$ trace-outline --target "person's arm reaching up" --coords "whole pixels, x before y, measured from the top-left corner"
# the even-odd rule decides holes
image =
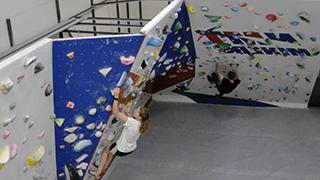
[[[221,74],[221,69],[220,65],[218,61],[215,61],[216,71],[215,71],[218,76],[219,81],[222,81],[224,77],[222,73]]]
[[[118,101],[120,90],[119,88],[116,88],[112,90],[114,98],[113,107],[112,111],[115,116],[117,119],[118,120],[124,123],[127,122],[128,118],[128,116],[127,116],[123,113],[120,112],[118,106]]]

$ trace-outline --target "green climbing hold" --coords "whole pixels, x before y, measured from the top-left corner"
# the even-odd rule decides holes
[[[222,17],[223,16],[219,16],[207,15],[203,15],[210,20],[210,22],[214,23],[219,21]]]
[[[271,45],[273,44],[271,40],[268,38],[266,38],[265,41],[266,44]]]
[[[297,67],[301,69],[305,69],[305,65],[301,63],[296,63]]]
[[[221,49],[225,50],[230,48],[232,45],[230,43],[220,42],[222,43],[218,43],[217,46]]]
[[[301,20],[306,22],[309,23],[311,22],[311,16],[306,12],[302,12],[298,14],[298,15]]]
[[[173,32],[174,30],[174,32],[181,31],[183,28],[182,24],[178,21],[175,25]]]
[[[187,55],[189,54],[189,50],[187,46],[183,46],[180,51],[180,54]]]

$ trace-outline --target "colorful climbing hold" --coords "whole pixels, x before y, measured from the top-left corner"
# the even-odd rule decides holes
[[[269,13],[271,14],[267,14],[266,17],[267,20],[273,22],[277,20],[278,18],[275,14]]]
[[[223,16],[206,15],[203,15],[208,19],[209,19],[210,22],[214,23],[219,21],[222,17]]]

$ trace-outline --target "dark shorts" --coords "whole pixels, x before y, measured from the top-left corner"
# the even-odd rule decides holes
[[[125,156],[130,154],[134,152],[134,151],[129,152],[125,153],[118,150],[116,144],[117,143],[113,143],[110,147],[109,149],[112,153],[112,151],[117,151],[113,154],[117,156]]]

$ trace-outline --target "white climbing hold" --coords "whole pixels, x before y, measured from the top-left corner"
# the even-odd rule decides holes
[[[103,133],[101,131],[97,131],[95,134],[96,137],[99,138],[101,137]]]
[[[96,114],[97,110],[96,108],[91,108],[88,113],[90,114],[88,115],[94,116]]]
[[[78,138],[78,136],[76,134],[72,133],[70,134],[64,138],[64,141],[70,144],[75,142]]]
[[[106,67],[108,68],[103,68],[99,70],[100,74],[105,77],[109,74],[112,69],[111,67]]]
[[[95,123],[92,123],[88,125],[85,127],[89,130],[91,130],[95,129],[96,125]]]
[[[76,131],[78,128],[76,125],[75,127],[66,128],[63,130],[69,133],[72,133]]]
[[[84,116],[80,115],[76,115],[75,118],[75,123],[76,125],[80,125],[84,123],[85,119]]]
[[[88,139],[84,139],[86,140],[82,140],[77,143],[74,147],[75,148],[73,148],[75,152],[79,152],[88,147],[92,145],[92,141]]]

